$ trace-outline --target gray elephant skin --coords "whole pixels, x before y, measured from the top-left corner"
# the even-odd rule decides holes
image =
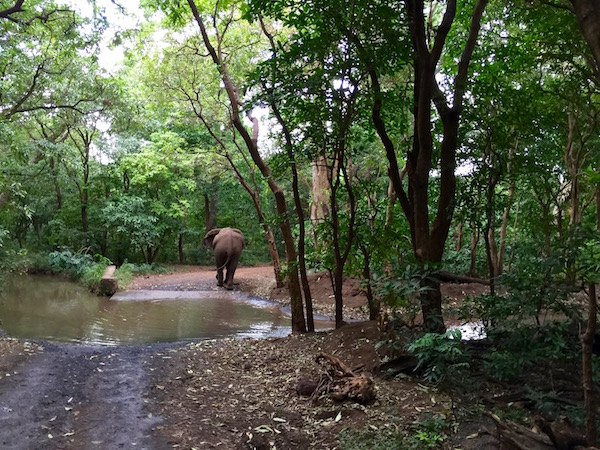
[[[213,248],[217,270],[217,286],[223,286],[229,290],[233,290],[233,279],[242,251],[245,245],[245,239],[243,234],[239,229],[229,228],[216,228],[207,232],[203,240],[203,245]],[[223,275],[224,269],[226,269],[225,281]]]

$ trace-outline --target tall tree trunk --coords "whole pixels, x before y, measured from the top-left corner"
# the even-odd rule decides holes
[[[370,257],[369,250],[364,246],[360,244],[360,249],[363,255],[363,277],[366,283],[366,295],[368,303],[369,313],[369,320],[377,320],[379,316],[380,312],[380,303],[375,298],[373,293],[372,284],[372,275],[370,267]]]
[[[596,76],[600,82],[600,3],[596,0],[570,0],[575,12],[580,29],[590,49],[595,62]]]
[[[476,274],[476,264],[477,248],[479,240],[480,235],[479,228],[474,220],[471,224],[472,232],[471,236],[470,257],[470,265],[468,275],[474,277]]]
[[[496,276],[500,276],[503,272],[507,241],[507,230],[510,213],[514,199],[515,193],[515,183],[513,175],[513,171],[514,167],[513,163],[519,141],[517,140],[514,147],[510,151],[508,156],[507,173],[509,180],[508,196],[507,203],[504,209],[502,221],[500,228],[500,236],[498,249],[496,259]]]
[[[207,193],[204,193],[205,224],[205,233],[217,227],[217,211],[218,195],[215,193],[211,193],[210,197]]]
[[[507,242],[507,231],[511,207],[514,199],[515,189],[515,184],[511,180],[509,187],[509,192],[508,201],[506,206],[504,210],[503,217],[500,230],[500,235],[499,246],[496,263],[497,271],[497,277],[503,273],[505,256],[506,252]]]
[[[397,199],[397,196],[394,190],[393,184],[390,178],[388,185],[387,195],[388,201],[386,211],[386,219],[385,224],[387,228],[392,222],[393,218],[393,207]]]
[[[575,142],[578,131],[577,123],[573,113],[568,113],[568,138],[564,156],[566,169],[569,174],[571,183],[570,196],[571,207],[570,222],[571,225],[577,224],[581,222],[581,217],[579,203],[579,173],[581,164],[582,150],[580,146]]]
[[[253,132],[252,137],[247,131],[242,121],[240,108],[243,104],[238,89],[229,73],[227,64],[223,58],[220,46],[216,49],[212,44],[203,20],[200,15],[194,0],[187,0],[201,32],[203,41],[208,52],[221,76],[222,81],[229,100],[230,112],[230,118],[235,128],[242,137],[253,160],[267,182],[275,199],[277,211],[280,217],[280,224],[286,252],[286,258],[289,271],[288,276],[288,288],[290,296],[292,319],[292,332],[306,332],[306,324],[304,316],[302,293],[298,273],[296,248],[290,225],[285,197],[283,191],[275,181],[268,166],[264,161],[258,150],[258,122],[256,118],[251,118],[253,125]],[[217,39],[223,39],[222,34]]]
[[[0,211],[2,211],[3,207],[7,204],[10,197],[10,192],[4,191],[2,192],[0,192]]]
[[[179,264],[183,264],[185,259],[183,247],[183,234],[181,231],[178,235],[178,250]]]
[[[600,232],[600,183],[599,183],[596,188],[595,194],[596,206],[596,213],[597,227]]]
[[[53,182],[55,190],[56,197],[57,203],[57,209],[62,209],[63,202],[63,198],[61,188],[58,179],[58,174],[55,165],[55,160],[52,156],[49,160],[49,165],[51,170]]]
[[[312,163],[312,179],[311,212],[310,217],[312,222],[315,224],[322,222],[330,214],[329,203],[329,192],[328,171],[327,162],[325,156],[319,155]]]
[[[594,283],[589,283],[588,316],[586,330],[582,337],[582,366],[583,372],[582,376],[584,396],[584,409],[586,416],[586,437],[588,445],[596,445],[597,441],[597,431],[596,424],[597,410],[594,389],[592,358],[593,358],[592,348],[597,326],[597,302],[596,287]]]
[[[463,221],[461,220],[458,225],[456,241],[456,251],[459,252],[462,250],[463,240]]]
[[[299,227],[298,246],[298,257],[299,271],[304,301],[306,308],[306,317],[307,329],[310,333],[315,331],[312,296],[308,279],[305,254],[305,238],[306,240],[305,214],[300,196],[299,183],[299,178],[293,144],[292,136],[287,123],[284,119],[275,100],[271,94],[269,101],[271,108],[283,131],[285,139],[285,145],[292,172],[292,183],[294,202]],[[276,52],[276,46],[274,41],[261,20],[261,26],[263,31],[270,41],[273,52]]]

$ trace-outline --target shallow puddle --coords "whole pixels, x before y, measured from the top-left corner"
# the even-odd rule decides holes
[[[250,297],[241,293],[225,291],[133,291],[120,293],[112,299],[95,296],[79,285],[50,277],[29,275],[9,277],[0,296],[0,327],[7,335],[22,338],[108,345],[179,341],[188,339],[232,337],[259,337],[282,336],[290,333],[290,320],[281,311],[278,305],[268,301]]]

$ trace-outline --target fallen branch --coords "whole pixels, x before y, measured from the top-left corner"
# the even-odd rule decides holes
[[[597,450],[597,448],[586,446],[586,441],[585,436],[578,432],[568,420],[564,418],[549,422],[542,418],[536,419],[536,426],[531,429],[521,425],[511,422],[504,422],[497,415],[489,414],[496,424],[497,432],[496,436],[500,443],[507,448],[518,450],[546,450],[557,449],[561,450],[565,449],[584,450]]]
[[[551,450],[555,448],[550,438],[545,434],[537,433],[521,425],[511,422],[504,422],[497,416],[491,413],[491,417],[496,424],[497,432],[497,438],[501,444],[509,448],[519,450]]]

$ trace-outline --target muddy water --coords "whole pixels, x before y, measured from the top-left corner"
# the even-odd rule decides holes
[[[251,298],[239,293],[224,291],[209,292],[151,291],[124,293],[112,299],[97,297],[76,284],[44,276],[15,276],[8,279],[0,296],[0,329],[9,336],[24,338],[109,345],[167,342],[198,338],[214,338],[230,336],[249,337],[261,337],[285,335],[290,332],[289,321],[281,312],[278,306],[266,301]]]

